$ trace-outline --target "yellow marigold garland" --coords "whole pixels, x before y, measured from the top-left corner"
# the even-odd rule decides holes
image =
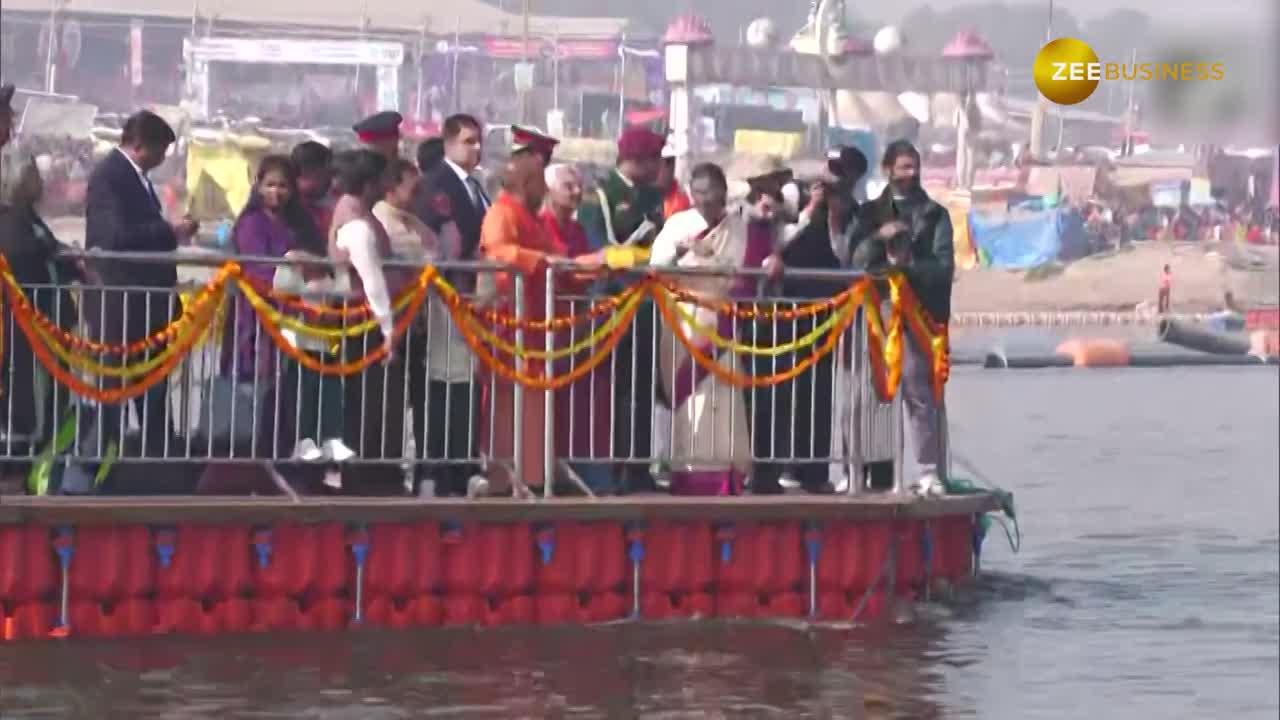
[[[636,292],[625,300],[614,315],[602,324],[587,337],[567,347],[548,351],[516,347],[497,334],[485,328],[470,314],[462,315],[463,323],[483,341],[509,356],[544,361],[554,361],[575,355],[586,349],[596,345],[612,333],[621,323],[622,317],[628,317],[633,306],[637,306],[644,300],[644,294]],[[545,334],[546,330],[529,332]]]
[[[748,345],[731,338],[720,337],[718,330],[700,323],[694,315],[684,307],[682,302],[677,301],[674,306],[675,311],[682,321],[686,324],[697,334],[708,339],[717,348],[730,350],[736,354],[745,354],[770,357],[777,357],[811,346],[836,325],[839,320],[839,314],[835,313],[818,325],[810,332],[796,340],[778,345],[768,347]]]
[[[549,378],[523,373],[504,364],[491,353],[480,338],[470,331],[462,315],[466,311],[461,306],[457,293],[450,288],[441,296],[459,329],[464,341],[491,372],[500,377],[534,390],[556,390],[566,386],[583,377],[600,365],[615,348],[625,334],[639,307],[639,301],[620,314],[621,319],[611,335],[601,343],[597,351],[565,374]]]
[[[841,336],[856,316],[854,299],[861,287],[848,296],[849,300],[838,312],[838,321],[823,343],[810,354],[786,370],[766,376],[752,375],[727,369],[693,343],[678,324],[675,311],[670,306],[672,299],[663,290],[655,293],[656,304],[674,336],[685,348],[693,359],[722,381],[734,387],[743,388],[772,386],[798,377],[835,348]]]
[[[935,396],[941,396],[950,371],[947,327],[931,320],[902,274],[888,276],[891,305],[887,328],[880,310],[880,295],[872,281],[862,278],[837,296],[791,309],[745,309],[730,303],[705,300],[652,275],[618,294],[595,303],[585,312],[539,320],[520,320],[506,312],[478,308],[467,301],[430,266],[394,300],[399,315],[392,339],[404,335],[434,286],[471,349],[494,374],[533,389],[548,390],[566,386],[599,366],[622,338],[645,297],[652,296],[661,314],[694,360],[723,381],[736,387],[772,386],[798,376],[831,351],[855,317],[859,304],[864,311],[874,387],[883,401],[891,400],[898,389],[902,373],[903,327],[931,358],[931,383]],[[149,336],[126,344],[103,344],[80,338],[64,330],[33,308],[0,255],[0,301],[7,293],[18,327],[30,339],[34,354],[56,380],[88,399],[111,404],[140,395],[168,375],[194,346],[206,339],[222,313],[226,284],[234,278],[269,336],[285,354],[309,369],[329,376],[358,374],[386,356],[382,346],[354,361],[323,364],[285,340],[281,327],[314,337],[347,338],[366,334],[377,327],[372,319],[347,328],[317,327],[273,308],[271,299],[316,315],[353,316],[366,313],[367,303],[347,312],[260,290],[230,261],[184,305],[182,316]],[[703,326],[679,302],[690,302],[745,319],[793,319],[835,309],[835,313],[802,339],[772,347],[752,346],[719,336],[714,329]],[[684,334],[678,319],[719,348],[742,354],[780,355],[811,347],[826,333],[826,341],[791,368],[771,376],[752,376],[725,369]],[[535,331],[563,329],[609,312],[614,315],[587,338],[566,348],[543,350],[516,348],[480,322]],[[504,364],[486,345],[515,358],[555,361],[598,345],[592,356],[565,374],[549,378],[523,373]],[[161,353],[151,359],[116,367],[75,355],[77,351],[128,357],[155,348]],[[102,391],[68,372],[63,365],[118,380],[142,379]],[[5,339],[0,332],[0,354]]]

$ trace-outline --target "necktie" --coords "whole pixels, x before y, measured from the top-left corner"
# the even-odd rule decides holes
[[[144,175],[142,178],[151,200],[152,200],[153,204],[157,210],[161,209],[161,205],[158,196],[152,183],[149,178]]]
[[[480,183],[473,177],[467,177],[467,183],[469,191],[472,196],[473,202],[477,209],[482,212],[486,212],[489,206],[489,202]]]

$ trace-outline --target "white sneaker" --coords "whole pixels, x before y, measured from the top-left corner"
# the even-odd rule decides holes
[[[922,497],[934,496],[935,497],[945,494],[945,490],[936,472],[930,471],[922,475],[916,482],[911,485],[909,489],[912,493]]]
[[[480,475],[474,475],[468,480],[467,498],[473,499],[489,495],[490,485],[488,479]]]
[[[417,496],[421,499],[429,499],[435,497],[435,482],[434,478],[425,478],[421,483],[418,489]]]
[[[323,481],[324,485],[335,490],[341,490],[343,487],[342,475],[340,469],[331,467],[325,473]]]
[[[334,462],[341,463],[348,461],[355,457],[356,453],[348,447],[339,439],[332,438],[324,441],[324,456]]]
[[[304,438],[300,440],[295,448],[294,457],[305,462],[314,462],[323,459],[324,454],[312,438]]]
[[[789,472],[784,472],[779,479],[779,484],[785,493],[797,493],[801,491],[801,483],[793,477]]]

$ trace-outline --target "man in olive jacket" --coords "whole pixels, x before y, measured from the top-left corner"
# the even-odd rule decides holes
[[[952,227],[948,211],[929,197],[919,183],[920,154],[908,141],[896,141],[886,148],[882,169],[890,183],[879,198],[863,206],[859,223],[858,237],[854,238],[853,268],[870,272],[902,271],[931,319],[942,324],[949,323],[952,285],[955,271]],[[902,389],[912,447],[920,476],[910,487],[919,494],[942,494],[943,486],[940,476],[945,464],[940,412],[931,389],[931,365],[927,352],[917,345],[909,332],[904,339]]]

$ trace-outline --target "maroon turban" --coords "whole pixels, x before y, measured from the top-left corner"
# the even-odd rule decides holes
[[[625,130],[619,139],[617,151],[619,161],[630,160],[659,159],[666,143],[665,138],[661,135],[645,128],[633,127]]]

